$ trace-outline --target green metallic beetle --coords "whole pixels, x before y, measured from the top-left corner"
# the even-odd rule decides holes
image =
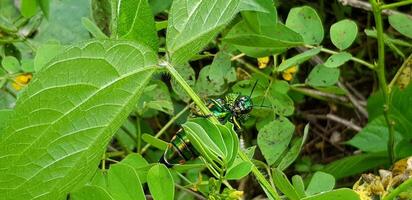
[[[240,132],[242,131],[240,121],[244,116],[252,111],[253,107],[253,103],[251,99],[251,96],[257,84],[256,81],[249,96],[245,96],[238,93],[229,93],[223,98],[210,99],[207,104],[207,106],[213,115],[223,124],[227,123],[228,121],[233,123],[235,126],[235,131]],[[168,145],[168,147],[165,151],[159,162],[165,164],[168,168],[172,167],[177,164],[182,164],[189,160],[197,158],[199,154],[193,147],[190,142],[184,130],[180,129],[172,139]],[[211,117],[203,115],[198,111],[192,111],[194,116],[201,117]]]
[[[253,103],[251,97],[255,88],[258,82],[256,81],[251,91],[250,95],[246,96],[238,93],[229,93],[223,98],[210,99],[207,104],[208,109],[210,110],[213,116],[214,116],[223,124],[227,123],[228,121],[233,123],[235,125],[235,129],[238,133],[241,129],[241,125],[240,121],[249,113],[253,110]],[[198,111],[194,111],[193,114],[200,117],[211,117],[203,115]]]

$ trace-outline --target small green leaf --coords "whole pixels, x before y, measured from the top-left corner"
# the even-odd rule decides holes
[[[168,145],[168,143],[164,141],[154,137],[154,136],[147,134],[143,134],[142,136],[142,140],[156,148],[160,149],[161,150],[166,150]]]
[[[330,191],[334,188],[335,184],[335,179],[332,175],[322,172],[316,172],[312,177],[312,178],[308,186],[307,185],[306,194],[309,196],[319,193],[324,192]]]
[[[120,164],[116,164],[110,166],[108,173],[108,189],[110,193],[114,199],[129,200],[146,200],[145,195],[143,190],[142,185],[137,174],[134,169],[126,165]]]
[[[337,68],[329,68],[322,65],[318,65],[313,68],[308,77],[306,81],[310,86],[314,87],[318,87],[329,86],[334,85],[338,81],[340,73],[340,70]]]
[[[283,171],[293,163],[299,155],[302,148],[308,136],[309,128],[309,124],[307,124],[304,129],[304,134],[302,138],[299,138],[295,140],[290,149],[282,159],[278,166],[276,167],[280,170]]]
[[[292,184],[295,189],[295,190],[299,197],[300,198],[306,197],[305,188],[305,187],[302,177],[298,175],[294,175],[292,178]]]
[[[279,158],[288,146],[291,139],[293,135],[295,127],[287,118],[279,118],[267,124],[262,128],[260,129],[257,140],[258,145],[260,149],[268,164],[271,165],[275,163]]]
[[[249,56],[256,57],[262,57],[272,55],[272,54],[284,52],[287,48],[294,47],[298,46],[303,44],[303,40],[301,36],[297,33],[280,23],[279,22],[273,31],[259,33],[252,30],[248,24],[244,20],[236,24],[226,36],[223,41],[234,45],[238,49]]]
[[[16,73],[20,71],[20,64],[18,60],[15,57],[11,56],[8,56],[4,57],[1,63],[3,67],[8,73],[12,74]]]
[[[278,68],[277,71],[283,71],[291,67],[302,63],[308,60],[319,53],[321,49],[322,48],[318,47],[304,52],[294,56],[293,57],[286,60],[281,63]]]
[[[324,64],[325,67],[334,68],[338,67],[342,65],[348,61],[352,58],[352,55],[350,53],[344,52],[340,52],[340,53],[330,56]]]
[[[109,193],[103,188],[98,186],[90,185],[86,185],[81,188],[70,194],[70,199],[73,200],[90,200],[94,199],[103,200],[115,200],[115,199],[111,197]]]
[[[286,26],[297,32],[302,35],[305,44],[320,44],[324,37],[324,31],[321,20],[316,11],[312,8],[308,6],[302,6],[304,7],[299,7],[291,9],[286,20]]]
[[[161,164],[158,164],[154,166],[149,170],[147,178],[149,189],[154,199],[155,200],[173,200],[174,198],[174,194],[175,190],[174,187],[174,183],[172,175],[170,173],[168,168]]]
[[[37,0],[37,3],[46,17],[47,18],[49,18],[50,6],[50,0]]]
[[[140,154],[136,153],[132,153],[132,154],[127,155],[127,157],[123,159],[120,163],[132,167],[137,173],[142,184],[146,182],[148,170],[150,169],[150,165],[148,163]]]
[[[252,163],[244,161],[237,164],[236,164],[229,169],[228,170],[225,177],[229,180],[238,180],[249,174],[252,169]]]
[[[34,72],[34,60],[32,59],[22,59],[21,62],[21,68],[23,72],[27,72],[32,73]]]
[[[342,50],[346,49],[352,45],[356,38],[358,33],[358,28],[355,22],[354,22],[350,20],[347,19],[337,22],[331,26],[330,31],[330,35],[332,43],[339,49]]]
[[[118,6],[116,10],[117,20],[117,36],[120,38],[130,39],[135,41],[142,42],[146,44],[151,47],[156,52],[158,48],[158,38],[155,26],[154,16],[153,15],[150,7],[147,0],[121,0],[118,2]]]
[[[198,80],[196,82],[195,88],[198,95],[203,97],[223,95],[228,89],[228,84],[236,81],[236,73],[235,69],[232,65],[230,59],[231,57],[227,54],[223,52],[219,52],[215,57],[212,64],[202,68],[199,74]]]
[[[57,42],[49,42],[51,43],[46,43],[39,46],[37,50],[36,55],[34,59],[34,68],[36,72],[38,72],[49,62],[56,56],[63,52],[65,48],[62,46]]]
[[[106,39],[108,38],[100,29],[97,25],[88,18],[84,17],[82,19],[82,23],[83,25],[95,38],[100,39]]]
[[[183,64],[188,61],[191,57],[197,53],[214,38],[235,15],[238,11],[238,7],[240,0],[194,0],[189,2],[185,0],[174,0],[170,10],[166,41],[167,52],[173,65]]]
[[[154,80],[148,87],[146,87],[141,98],[139,100],[138,104],[136,105],[136,109],[140,116],[147,118],[152,117],[158,114],[157,110],[158,111],[163,112],[170,115],[174,115],[174,109],[167,85],[163,82],[158,80]]]
[[[24,17],[29,18],[35,15],[37,10],[37,0],[21,0],[21,9],[20,7],[21,13]]]
[[[354,191],[352,189],[342,188],[340,189],[339,189],[323,193],[308,197],[301,199],[302,200],[360,200],[360,198],[358,194]]]
[[[289,181],[286,176],[283,172],[276,168],[274,168],[273,170],[272,168],[272,173],[273,181],[279,190],[283,193],[291,200],[298,200],[300,199],[298,193]]]
[[[390,15],[389,18],[389,22],[392,27],[400,33],[405,36],[409,38],[412,38],[412,31],[411,33],[412,27],[412,19],[410,19],[407,15],[399,13],[395,13],[397,14]]]

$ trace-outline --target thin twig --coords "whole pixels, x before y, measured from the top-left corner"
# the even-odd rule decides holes
[[[358,111],[366,118],[368,118],[368,113],[366,109],[359,103],[359,100],[354,97],[351,93],[340,80],[338,83],[338,86],[346,92],[346,94],[351,102]]]
[[[358,132],[362,130],[363,129],[359,126],[348,120],[342,118],[336,115],[330,113],[326,115],[326,118],[341,124],[345,125],[345,126]]]
[[[197,198],[203,200],[207,200],[205,197],[187,188],[185,188],[185,187],[178,184],[175,184],[176,187],[186,192],[191,194]]]
[[[364,1],[356,0],[338,0],[342,5],[346,6],[350,6],[356,8],[362,9],[368,11],[372,11],[372,7],[370,3]],[[400,14],[400,12],[393,10],[388,9],[384,9],[383,11],[382,9],[382,13],[386,15]],[[410,17],[412,17],[411,15],[405,14],[408,15]],[[385,8],[385,6],[382,7]],[[402,14],[404,14],[403,12]]]

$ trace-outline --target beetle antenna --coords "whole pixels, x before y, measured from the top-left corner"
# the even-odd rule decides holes
[[[251,99],[251,97],[258,82],[258,80],[255,81],[257,82],[255,82],[253,87],[249,96]]]

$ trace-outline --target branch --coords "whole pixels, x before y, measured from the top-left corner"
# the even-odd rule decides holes
[[[338,0],[342,5],[346,6],[350,6],[356,8],[362,9],[368,11],[372,11],[372,7],[370,3],[358,0]],[[388,9],[384,9],[383,11],[382,9],[382,13],[386,15],[401,14],[406,14],[404,13],[403,13],[393,10]],[[407,14],[407,16],[412,18],[412,16]]]

